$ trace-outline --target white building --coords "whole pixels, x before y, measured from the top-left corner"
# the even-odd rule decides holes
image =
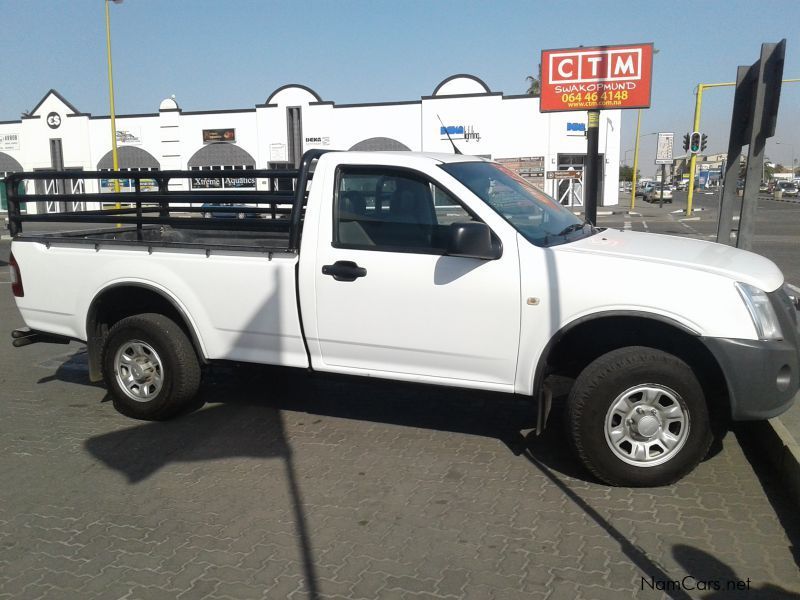
[[[261,104],[246,109],[195,111],[182,111],[174,99],[163,100],[157,113],[116,116],[119,165],[122,170],[161,169],[222,170],[233,167],[266,168],[294,165],[308,148],[453,152],[443,127],[464,154],[481,155],[503,162],[552,195],[571,205],[583,202],[580,179],[561,178],[567,170],[582,171],[587,146],[585,135],[587,116],[585,112],[539,113],[539,99],[525,95],[508,96],[490,90],[479,78],[469,75],[456,75],[442,81],[430,95],[409,101],[354,104],[339,104],[321,99],[317,93],[302,85],[290,84],[277,89]],[[0,122],[0,178],[11,172],[50,169],[104,170],[112,167],[109,117],[82,113],[57,92],[51,89],[29,114],[16,121]],[[607,110],[601,114],[599,150],[602,159],[600,204],[617,205],[621,110]],[[208,177],[195,180],[192,187],[223,185],[266,189],[267,182],[244,178],[235,181]],[[56,182],[41,182],[38,193],[49,193],[57,188]],[[46,210],[61,210],[55,203]]]

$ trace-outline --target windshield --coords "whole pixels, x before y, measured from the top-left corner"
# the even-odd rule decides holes
[[[512,171],[496,163],[484,162],[460,162],[440,165],[442,169],[449,173],[498,213],[529,241],[538,246],[550,246],[560,244],[593,234],[596,230],[590,225],[584,222],[554,199],[529,183]]]

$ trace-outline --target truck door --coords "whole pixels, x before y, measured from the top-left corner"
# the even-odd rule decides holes
[[[451,194],[419,172],[393,167],[342,166],[337,170],[332,214],[322,217],[315,269],[317,342],[323,370],[384,375],[404,379],[455,383],[462,381],[489,389],[506,389],[514,383],[520,328],[520,278],[515,236],[501,241],[504,245],[501,259],[487,260],[445,256],[449,223],[479,219]]]

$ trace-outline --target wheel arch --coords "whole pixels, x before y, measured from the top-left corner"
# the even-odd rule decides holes
[[[641,311],[608,311],[578,318],[562,327],[547,343],[539,358],[534,372],[533,385],[533,397],[540,397],[546,377],[552,374],[559,374],[574,378],[591,362],[605,353],[627,346],[645,346],[668,352],[684,360],[695,373],[703,388],[710,410],[727,419],[730,415],[730,406],[725,376],[717,360],[702,341],[698,332],[670,317]]]
[[[153,285],[141,282],[117,282],[102,289],[94,296],[87,311],[86,330],[90,381],[98,381],[102,380],[102,351],[107,334],[112,325],[122,319],[132,315],[150,312],[158,313],[170,318],[179,325],[189,338],[201,364],[207,362],[202,342],[192,321],[178,300],[164,290]]]

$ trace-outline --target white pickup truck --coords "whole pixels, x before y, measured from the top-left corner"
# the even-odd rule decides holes
[[[709,450],[713,423],[771,418],[789,408],[800,386],[798,305],[777,266],[761,256],[716,243],[593,227],[509,170],[491,161],[460,155],[310,151],[296,171],[249,171],[249,177],[289,180],[296,192],[222,190],[208,193],[175,190],[175,181],[192,178],[192,172],[119,173],[137,181],[136,192],[118,196],[125,204],[117,209],[37,215],[22,213],[20,205],[53,197],[16,195],[21,181],[55,177],[53,173],[20,173],[7,178],[12,251],[13,293],[27,328],[13,332],[14,343],[81,341],[88,343],[91,379],[103,379],[119,411],[139,419],[166,419],[187,409],[199,388],[204,365],[223,359],[518,394],[538,403],[541,429],[550,409],[550,375],[574,378],[566,407],[569,435],[578,456],[594,475],[612,485],[654,486],[672,483],[693,469]],[[105,224],[105,228],[54,233],[23,233],[23,222],[58,221]],[[226,219],[209,217],[209,201],[220,211],[258,218]],[[61,173],[58,178],[108,178],[110,173]],[[158,189],[141,191],[143,178],[155,179]],[[109,200],[108,194],[86,194],[86,201]]]

